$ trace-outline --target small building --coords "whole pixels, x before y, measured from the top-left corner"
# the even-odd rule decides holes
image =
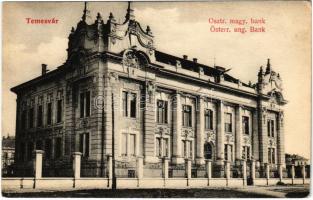
[[[13,168],[15,152],[15,138],[11,136],[7,136],[2,138],[2,176],[12,176],[13,174]]]

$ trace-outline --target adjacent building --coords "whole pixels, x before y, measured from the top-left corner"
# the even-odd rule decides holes
[[[15,150],[15,138],[11,136],[7,136],[6,138],[5,135],[2,139],[2,176],[12,176],[13,174],[13,169]]]
[[[225,163],[230,163],[232,177],[240,176],[241,160],[256,161],[257,177],[265,176],[265,166],[269,165],[274,175],[279,164],[285,167],[284,132],[284,106],[287,102],[282,93],[282,80],[268,59],[265,67],[260,66],[256,83],[244,83],[239,79],[228,74],[228,70],[219,66],[209,66],[201,63],[195,58],[191,59],[185,55],[181,57],[168,54],[155,48],[153,32],[149,26],[145,28],[137,21],[133,9],[128,6],[124,23],[118,23],[111,12],[106,20],[98,13],[94,23],[86,24],[86,6],[81,20],[68,36],[67,60],[64,64],[49,72],[46,65],[42,64],[42,75],[10,89],[17,95],[16,132],[16,174],[26,176],[31,175],[33,153],[36,148],[44,151],[43,176],[72,176],[72,156],[74,152],[82,152],[82,176],[107,177],[108,157],[113,156],[116,177],[136,177],[136,158],[143,158],[143,177],[162,177],[162,160],[169,159],[169,177],[185,177],[185,160],[191,160],[192,177],[206,177],[205,160],[211,160],[213,164],[213,177],[224,177]]]

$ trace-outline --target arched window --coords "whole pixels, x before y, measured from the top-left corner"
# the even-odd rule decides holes
[[[206,143],[204,146],[204,153],[205,159],[213,159],[213,149],[211,144],[210,143]]]

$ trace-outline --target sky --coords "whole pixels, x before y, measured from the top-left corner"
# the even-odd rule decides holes
[[[132,2],[136,19],[144,29],[149,24],[154,36],[154,44],[158,50],[178,56],[186,55],[190,58],[198,58],[199,63],[210,65],[214,64],[227,68],[231,68],[230,74],[246,82],[251,80],[254,84],[257,80],[257,74],[261,65],[265,66],[269,57],[274,70],[280,73],[283,81],[284,97],[289,101],[285,108],[285,136],[286,152],[299,154],[310,158],[311,144],[311,3],[298,1],[275,1],[254,2],[244,1],[235,3],[229,2]],[[72,26],[75,27],[81,18],[84,2],[3,2],[3,48],[2,83],[2,135],[15,135],[16,95],[10,92],[10,88],[40,75],[42,63],[48,64],[49,70],[54,69],[66,61],[68,36]],[[252,33],[248,32],[244,34],[232,32],[228,33],[216,32],[211,32],[209,18],[220,19],[243,19],[250,20],[250,18],[265,19],[265,33]],[[90,11],[89,23],[93,22],[98,11],[102,16],[105,22],[108,18],[111,11],[118,22],[124,22],[127,6],[127,2],[91,2],[87,4]],[[41,19],[54,18],[59,20],[58,24],[27,24],[26,18]],[[235,25],[226,24],[232,29]]]

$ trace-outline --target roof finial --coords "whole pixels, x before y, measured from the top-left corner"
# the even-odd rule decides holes
[[[131,7],[131,1],[128,1],[128,6],[127,13],[125,19],[126,17],[126,21],[130,20],[134,20],[135,18],[133,11],[134,12],[133,8],[132,10]]]
[[[82,19],[84,22],[86,20],[87,6],[87,2],[84,2],[84,7]]]

